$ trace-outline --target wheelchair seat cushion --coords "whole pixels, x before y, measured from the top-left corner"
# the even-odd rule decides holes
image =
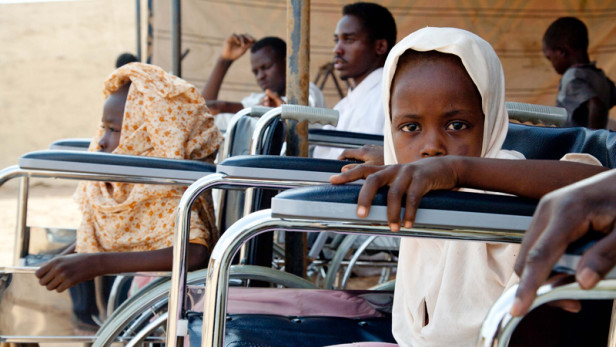
[[[334,317],[305,317],[266,315],[240,315],[227,315],[224,346],[232,346],[287,347],[285,346],[308,347],[348,343],[360,341],[375,342],[395,342],[391,330],[391,317],[360,319],[354,319]],[[199,346],[201,341],[202,315],[190,313],[188,317],[189,321],[189,333],[191,346]]]

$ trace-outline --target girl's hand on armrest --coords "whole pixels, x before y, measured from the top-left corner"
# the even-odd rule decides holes
[[[44,286],[49,290],[55,290],[58,292],[62,292],[68,288],[80,283],[94,278],[103,274],[102,267],[97,253],[91,254],[74,254],[56,257],[43,265],[37,270],[35,274],[39,279],[39,283]]]
[[[395,232],[400,230],[400,214],[404,196],[405,211],[402,221],[405,228],[411,228],[414,222],[417,208],[422,197],[431,190],[443,190],[452,189],[457,186],[458,178],[452,157],[442,157],[438,158],[428,158],[410,164],[383,166],[360,165],[330,178],[330,182],[334,184],[340,184],[362,179],[366,180],[359,194],[357,213],[358,217],[363,218],[369,214],[371,203],[378,190],[382,187],[389,186],[387,201],[387,218],[390,229]]]

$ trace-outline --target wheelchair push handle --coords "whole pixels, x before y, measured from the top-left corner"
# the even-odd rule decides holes
[[[312,124],[315,123],[319,123],[325,125],[329,124],[330,125],[336,126],[339,118],[339,112],[336,110],[324,108],[318,108],[300,105],[282,104],[281,117],[283,119],[293,119],[299,121],[307,121]]]

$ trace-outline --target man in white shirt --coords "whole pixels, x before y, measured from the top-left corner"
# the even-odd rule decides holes
[[[382,67],[389,52],[396,42],[396,26],[394,18],[387,9],[377,4],[360,2],[344,6],[342,13],[343,17],[338,22],[334,36],[336,44],[333,52],[335,53],[334,66],[342,80],[348,80],[352,86],[347,95],[333,108],[339,111],[340,116],[337,127],[324,125],[323,129],[375,134],[383,134],[384,120],[385,115],[382,107],[381,92]],[[316,146],[313,156],[317,158],[337,159],[343,150],[339,148]]]
[[[232,115],[244,108],[259,105],[277,107],[285,101],[286,77],[286,44],[282,39],[275,37],[266,37],[258,41],[248,34],[233,34],[225,40],[222,52],[215,65],[202,92],[204,98],[208,107],[212,113],[218,115],[215,120],[218,127],[222,129],[226,128],[226,124]],[[259,86],[264,92],[253,93],[238,102],[218,100],[218,94],[225,76],[232,63],[245,54],[249,48],[251,52],[250,57],[252,71]],[[326,107],[323,95],[319,88],[310,82],[309,93],[309,105],[315,107]]]

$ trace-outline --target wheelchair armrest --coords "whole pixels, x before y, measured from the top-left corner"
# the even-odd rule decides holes
[[[338,145],[346,147],[352,146],[355,147],[360,147],[364,145],[370,145],[368,144],[383,146],[383,135],[378,135],[343,131],[319,129],[309,129],[309,142],[314,144],[329,145],[334,146]]]
[[[525,231],[528,227],[536,206],[536,201],[512,196],[450,191],[432,191],[422,198],[416,217],[415,227],[447,228],[465,228],[495,230],[507,230],[521,232]],[[272,200],[272,215],[276,217],[287,218],[338,220],[369,223],[383,223],[387,220],[386,213],[387,189],[381,189],[376,196],[368,216],[362,219],[356,216],[357,199],[361,186],[357,185],[343,185],[339,186],[327,185],[326,186],[310,187],[289,190],[279,194]]]
[[[323,182],[328,183],[331,176],[340,172],[343,166],[352,163],[348,161],[343,161],[311,158],[295,157],[267,156],[236,156],[227,159],[217,165],[217,172],[226,174],[230,176],[255,179],[264,179]]]
[[[62,150],[83,151],[87,151],[92,140],[93,139],[87,138],[69,138],[57,140],[53,142],[49,145],[49,150]]]
[[[19,160],[20,169],[39,170],[48,170],[66,172],[76,172],[102,174],[144,177],[196,180],[206,174],[215,172],[215,165],[196,161],[124,155],[95,152],[45,150],[25,154]]]

